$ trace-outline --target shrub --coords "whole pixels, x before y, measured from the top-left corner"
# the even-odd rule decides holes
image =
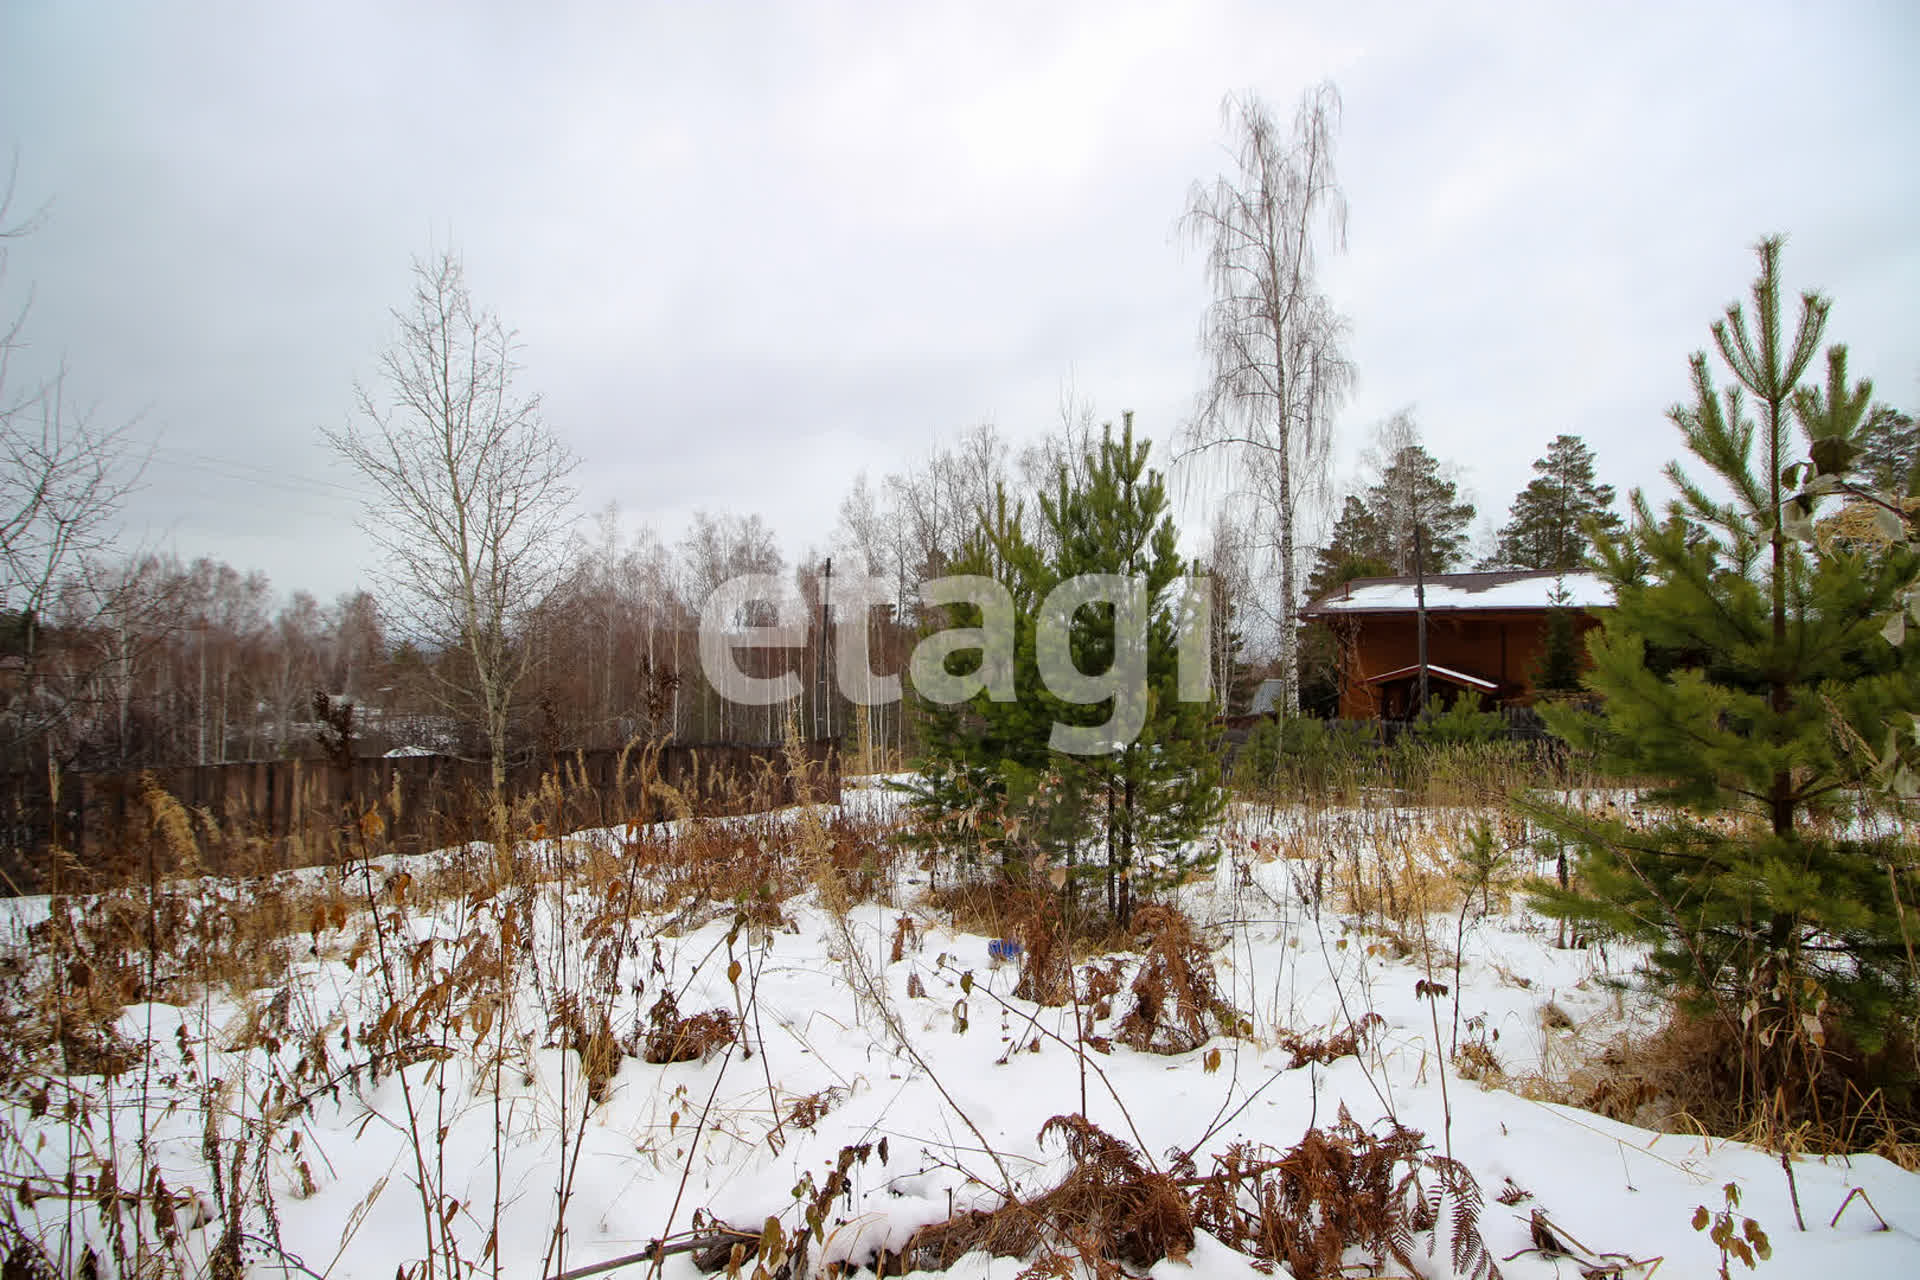
[[[1414,738],[1423,744],[1444,745],[1481,745],[1495,741],[1505,735],[1506,723],[1499,713],[1481,710],[1463,695],[1444,710],[1424,715],[1414,729]]]

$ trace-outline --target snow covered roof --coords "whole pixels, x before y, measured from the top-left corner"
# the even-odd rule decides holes
[[[1429,662],[1426,669],[1430,677],[1442,679],[1457,684],[1490,692],[1498,690],[1500,686],[1498,681]],[[1365,683],[1375,684],[1417,675],[1420,670],[1418,663],[1395,670],[1366,678]]]
[[[1564,587],[1568,607],[1584,609],[1611,607],[1614,602],[1611,587],[1598,574],[1585,571],[1564,573],[1521,571],[1502,571],[1427,575],[1425,582],[1426,607],[1429,612],[1546,610],[1555,606],[1556,587]],[[1309,616],[1413,611],[1417,608],[1415,579],[1410,576],[1355,579],[1309,605],[1305,612]]]

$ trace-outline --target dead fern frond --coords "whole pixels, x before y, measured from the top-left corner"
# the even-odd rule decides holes
[[[704,1059],[738,1038],[734,1015],[725,1009],[713,1009],[685,1017],[681,1017],[671,992],[662,994],[649,1011],[649,1024],[642,1039],[640,1055],[647,1063],[660,1064]]]
[[[1358,1126],[1343,1107],[1334,1127],[1310,1130],[1286,1153],[1239,1143],[1215,1159],[1213,1173],[1180,1179],[1192,1191],[1194,1223],[1237,1251],[1286,1266],[1298,1280],[1320,1280],[1345,1274],[1349,1250],[1362,1249],[1380,1267],[1391,1261],[1411,1273],[1425,1273],[1413,1260],[1423,1235],[1430,1255],[1437,1247],[1443,1219],[1456,1274],[1472,1280],[1497,1280],[1500,1274],[1479,1233],[1480,1191],[1466,1167],[1429,1151],[1423,1134],[1396,1124],[1378,1136]]]
[[[1052,1008],[1068,1003],[1072,996],[1072,969],[1070,945],[1057,899],[1043,892],[1025,890],[1010,901],[1018,910],[1009,935],[1020,942],[1021,975],[1013,995]]]
[[[1288,1068],[1293,1071],[1311,1063],[1325,1065],[1345,1056],[1357,1056],[1367,1047],[1372,1035],[1385,1025],[1385,1018],[1370,1010],[1345,1030],[1319,1039],[1311,1039],[1289,1031],[1279,1034],[1279,1046],[1292,1054]]]
[[[1131,988],[1134,1003],[1117,1028],[1118,1039],[1137,1049],[1162,1054],[1179,1054],[1197,1049],[1217,1032],[1233,1035],[1245,1034],[1249,1020],[1221,996],[1215,983],[1211,953],[1194,935],[1190,921],[1176,908],[1154,905],[1140,909],[1134,916],[1135,932],[1149,939],[1144,957]]]
[[[1070,1115],[1051,1118],[1039,1133],[1043,1142],[1058,1138],[1073,1164],[1057,1186],[1027,1200],[1014,1199],[991,1211],[975,1211],[920,1229],[902,1251],[901,1260],[915,1269],[945,1271],[966,1254],[980,1249],[1000,1257],[1028,1257],[1044,1249],[1049,1253],[1035,1262],[1040,1276],[1059,1269],[1049,1258],[1070,1254],[1097,1276],[1121,1276],[1120,1264],[1148,1268],[1164,1258],[1184,1260],[1194,1244],[1194,1220],[1189,1198],[1171,1175],[1147,1169],[1139,1152],[1081,1116]]]

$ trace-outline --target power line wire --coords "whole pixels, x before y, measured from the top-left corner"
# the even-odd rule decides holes
[[[212,476],[242,484],[266,486],[301,495],[324,498],[350,497],[358,501],[366,496],[363,490],[341,483],[301,473],[281,471],[192,451],[156,445],[151,448],[151,456],[167,467]]]

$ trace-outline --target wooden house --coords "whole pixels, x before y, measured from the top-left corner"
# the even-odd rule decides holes
[[[1597,575],[1589,572],[1480,572],[1427,575],[1424,581],[1428,698],[1438,707],[1468,696],[1487,709],[1528,704],[1534,699],[1533,679],[1545,652],[1549,614],[1556,606],[1572,609],[1577,651],[1584,654],[1584,632],[1599,623],[1594,611],[1612,606],[1611,588]],[[1356,578],[1308,606],[1301,616],[1330,628],[1338,642],[1341,718],[1407,720],[1418,710],[1420,594],[1414,577]]]

